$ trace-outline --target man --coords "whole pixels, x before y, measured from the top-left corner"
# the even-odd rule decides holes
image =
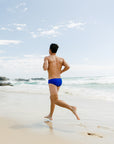
[[[66,71],[70,68],[69,66],[64,59],[56,56],[56,53],[58,49],[58,45],[56,44],[51,44],[50,46],[49,53],[50,55],[45,57],[44,60],[43,68],[45,72],[47,69],[48,73],[48,79],[49,79],[48,81],[50,93],[50,102],[51,100],[50,112],[48,116],[45,116],[45,118],[49,118],[47,119],[52,120],[53,113],[55,108],[55,105],[57,105],[61,107],[66,108],[73,112],[73,113],[79,121],[80,119],[77,114],[76,111],[76,107],[74,106],[69,105],[64,102],[61,100],[59,100],[58,96],[58,92],[60,88],[60,87],[62,84],[61,74]],[[64,69],[62,69],[62,66],[64,66]]]

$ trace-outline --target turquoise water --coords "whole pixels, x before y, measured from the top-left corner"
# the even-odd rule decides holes
[[[86,86],[90,87],[97,86],[95,87],[99,86],[104,87],[102,86],[106,87],[107,86],[108,88],[112,88],[114,85],[114,77],[98,76],[94,77],[70,77],[62,78],[63,80],[63,85],[68,86]],[[33,80],[29,79],[29,81],[25,81],[24,83],[24,81],[20,82],[14,80],[10,81],[15,85],[20,84],[25,84],[36,85],[40,84],[38,85],[47,85],[46,80],[47,82],[47,79],[43,80]]]
[[[88,88],[101,89],[105,89],[103,90],[107,89],[107,90],[109,89],[113,91],[114,91],[114,77],[110,77],[100,76],[98,77],[78,77],[68,78],[64,78],[64,85],[66,85],[74,87],[83,87]]]
[[[63,84],[60,90],[61,95],[70,95],[82,97],[94,99],[98,99],[114,101],[114,77],[112,76],[95,76],[93,77],[71,77],[63,78]],[[18,93],[22,92],[27,93],[33,93],[44,94],[49,95],[48,83],[48,79],[42,80],[33,80],[29,79],[29,81],[20,81],[10,80],[10,82],[15,86],[11,87],[8,87],[9,92],[10,91],[14,91]],[[4,91],[8,88],[3,88],[2,87],[2,91],[4,89]]]
[[[61,95],[71,95],[76,96],[89,98],[94,99],[98,99],[114,101],[114,77],[112,76],[96,76],[92,77],[71,77],[63,78],[63,84],[60,90]],[[10,91],[14,91],[18,93],[22,92],[27,93],[33,93],[44,94],[49,95],[48,83],[48,79],[42,80],[33,80],[29,79],[29,81],[20,81],[10,80],[10,81],[14,86],[7,89]],[[6,88],[1,88],[4,89]]]
[[[70,88],[88,88],[105,90],[109,90],[114,92],[114,77],[102,76],[98,76],[94,77],[71,77],[63,78],[63,86],[66,86]],[[47,81],[49,80],[45,79],[47,80],[31,80],[30,78],[30,80],[26,82],[27,81],[23,82],[25,81],[21,82],[18,82],[13,80],[12,83],[15,85],[13,86],[18,85],[38,85],[36,86],[40,85],[39,86],[47,85]]]

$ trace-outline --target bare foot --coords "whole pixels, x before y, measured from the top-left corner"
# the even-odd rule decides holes
[[[43,117],[46,118],[50,120],[52,120],[52,118],[50,115]]]
[[[77,120],[81,120],[80,119],[76,112],[76,107],[74,106],[72,106],[72,111],[75,116],[76,116]]]

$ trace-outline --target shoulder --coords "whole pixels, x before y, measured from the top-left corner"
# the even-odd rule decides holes
[[[57,57],[61,63],[64,63],[64,58],[60,57]]]
[[[44,59],[44,60],[48,60],[49,58],[49,56],[45,56]]]
[[[64,58],[56,56],[58,59],[63,60],[64,60]]]

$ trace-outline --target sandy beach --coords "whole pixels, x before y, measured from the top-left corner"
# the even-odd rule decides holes
[[[79,122],[71,112],[63,108],[56,106],[53,118],[53,121],[48,121],[43,117],[48,114],[50,105],[49,100],[49,93],[47,84],[44,85],[45,81],[39,84],[35,84],[31,82],[27,83],[16,84],[12,87],[0,87],[0,137],[1,135],[0,142],[2,144],[29,144],[34,143],[34,144],[38,143],[45,144],[54,144],[58,143],[63,144],[72,144],[76,143],[81,144],[114,144],[114,116],[113,112],[114,108],[113,92],[112,85],[107,84],[106,86],[103,84],[91,85],[87,83],[89,81],[84,79],[83,84],[79,84],[74,87],[67,84],[62,87],[59,94],[59,98],[72,105],[77,106],[77,110],[81,120]],[[69,83],[74,82],[69,80]]]

